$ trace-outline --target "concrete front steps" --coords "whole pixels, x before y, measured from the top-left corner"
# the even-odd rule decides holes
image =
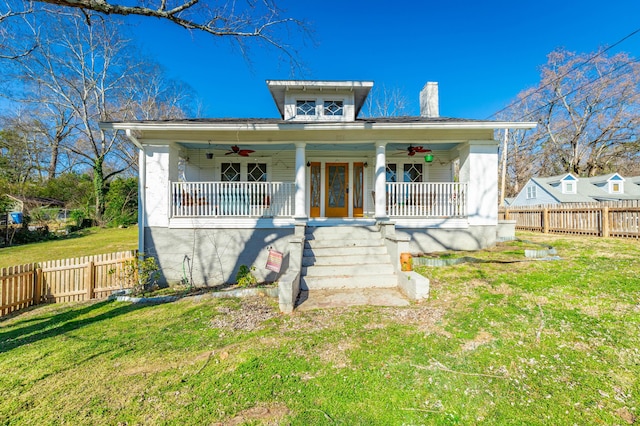
[[[313,290],[361,288],[389,288],[398,286],[398,279],[392,264],[381,234],[376,226],[332,226],[328,227],[307,227],[305,235],[305,243],[302,262],[301,281],[301,291]]]

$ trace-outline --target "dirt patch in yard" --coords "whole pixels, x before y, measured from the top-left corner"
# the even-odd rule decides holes
[[[240,307],[236,309],[224,306],[218,308],[219,315],[215,316],[210,323],[211,327],[216,328],[230,329],[237,331],[254,331],[262,328],[265,321],[279,316],[280,314],[274,304],[264,297],[241,298]]]
[[[475,338],[466,342],[462,346],[462,350],[467,351],[471,351],[476,349],[480,346],[491,342],[496,339],[492,335],[484,331],[480,331],[475,337]]]
[[[282,404],[273,404],[269,405],[259,405],[242,411],[232,418],[223,422],[215,423],[216,426],[234,426],[257,422],[263,425],[277,425],[281,424],[281,420],[290,412],[286,405]]]

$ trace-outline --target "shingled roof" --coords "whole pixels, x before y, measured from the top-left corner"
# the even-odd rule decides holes
[[[537,177],[531,179],[561,203],[582,203],[604,201],[633,200],[640,200],[640,176],[624,178],[624,193],[609,193],[606,183],[614,176],[621,176],[617,173],[613,173],[591,177],[575,177],[576,187],[576,194],[563,194],[560,182],[570,174],[565,174],[548,177]]]

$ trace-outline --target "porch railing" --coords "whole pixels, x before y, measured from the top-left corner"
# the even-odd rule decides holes
[[[294,200],[295,184],[291,182],[173,182],[171,188],[171,209],[172,217],[223,217],[227,216],[260,217],[292,216],[294,212]]]
[[[403,217],[467,217],[467,183],[435,183],[413,182],[402,182],[400,183],[387,183],[387,189],[386,198],[388,215],[392,217],[396,216]]]

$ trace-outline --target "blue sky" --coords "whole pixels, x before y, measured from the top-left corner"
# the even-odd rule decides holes
[[[601,46],[611,45],[640,27],[640,0],[529,1],[424,1],[418,0],[372,1],[302,1],[286,0],[278,3],[290,16],[308,21],[313,29],[316,45],[296,43],[307,72],[294,77],[309,79],[350,80],[373,80],[376,86],[400,89],[410,101],[410,114],[419,114],[418,93],[426,81],[439,82],[440,114],[448,117],[484,119],[509,103],[520,90],[536,85],[539,79],[539,67],[546,62],[546,54],[559,47],[578,52],[593,52]],[[156,20],[138,19],[133,31],[144,52],[163,65],[171,76],[182,79],[193,87],[203,101],[203,117],[277,117],[277,110],[264,83],[266,79],[291,79],[288,65],[279,60],[276,51],[256,49],[251,50],[251,65],[227,43]],[[636,34],[610,52],[624,51],[640,59],[640,34]]]

